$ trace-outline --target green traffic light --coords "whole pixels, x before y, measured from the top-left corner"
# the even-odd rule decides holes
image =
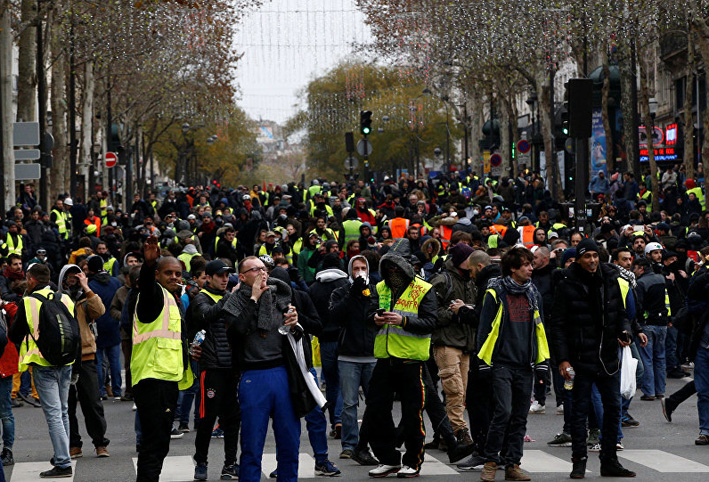
[[[362,128],[362,132],[365,136],[366,135],[370,134],[371,130],[369,127],[364,127]]]
[[[567,135],[568,137],[569,132],[568,128],[564,128],[563,131],[564,135]]]

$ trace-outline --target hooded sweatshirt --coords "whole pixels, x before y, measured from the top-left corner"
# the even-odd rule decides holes
[[[311,298],[317,309],[323,327],[319,338],[321,342],[333,342],[337,341],[339,334],[340,326],[332,315],[329,310],[330,299],[333,292],[336,288],[347,284],[347,274],[339,268],[332,268],[323,270],[317,273],[315,278],[316,280],[310,287],[310,292]]]
[[[120,344],[121,340],[119,321],[111,317],[110,309],[96,320],[98,336],[96,342],[97,348],[105,348]],[[116,292],[120,287],[120,283],[117,278],[112,277],[105,272],[94,273],[89,275],[89,286],[93,292],[99,296],[104,306],[110,306],[113,298]]]
[[[96,338],[90,327],[91,323],[103,315],[106,311],[105,307],[100,297],[92,291],[86,293],[79,287],[67,290],[64,289],[63,282],[69,271],[79,271],[82,269],[75,265],[65,265],[62,269],[60,273],[58,282],[59,288],[58,292],[68,294],[75,304],[75,311],[77,320],[79,325],[82,345],[82,361],[92,360],[95,359],[96,348]]]

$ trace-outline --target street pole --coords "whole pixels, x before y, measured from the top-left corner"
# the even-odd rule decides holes
[[[575,171],[575,203],[574,211],[577,230],[582,234],[586,234],[584,232],[587,220],[585,199],[585,193],[588,182],[587,178],[588,174],[588,160],[589,149],[588,138],[576,138],[575,151],[576,160]]]
[[[450,175],[450,140],[449,119],[449,114],[448,105],[446,101],[446,159],[446,175]]]
[[[70,56],[69,54],[69,115],[70,153],[70,181],[69,196],[74,196],[77,191],[76,178],[76,173],[78,149],[78,144],[76,128],[76,77],[74,29],[74,18],[72,13],[70,28],[69,47]]]
[[[467,169],[468,165],[469,159],[469,136],[468,119],[467,106],[467,102],[463,103],[464,115],[464,120],[463,124],[464,128],[464,159],[465,159],[464,163]]]
[[[38,15],[36,30],[36,66],[38,101],[38,111],[40,164],[40,184],[39,188],[40,194],[39,203],[45,211],[49,209],[48,176],[47,162],[50,154],[45,152],[47,146],[45,145],[46,125],[46,107],[47,101],[46,80],[44,64],[42,21],[39,15],[40,2],[37,3]]]
[[[112,134],[112,123],[111,100],[111,89],[110,80],[109,78],[107,88],[107,119],[106,142],[106,152],[109,152],[111,147],[110,142]],[[114,172],[115,166],[108,169],[109,181],[108,179],[109,188],[108,190],[109,194],[109,201],[112,205],[115,201],[114,197],[115,193],[114,188]],[[105,156],[104,161],[105,163]]]
[[[5,199],[6,191],[4,177],[4,167],[6,163],[14,163],[14,158],[10,159],[5,159],[4,132],[3,120],[4,98],[3,88],[4,82],[2,82],[3,70],[3,59],[1,54],[0,57],[0,213],[6,213]],[[9,15],[9,12],[5,12],[0,18],[5,15]]]
[[[635,42],[631,40],[631,70],[632,74],[631,93],[631,101],[633,108],[633,118],[630,126],[631,132],[631,137],[633,145],[633,171],[639,183],[641,180],[641,169],[639,155],[639,139],[638,116],[637,110],[638,104],[637,79],[636,72],[636,49]]]

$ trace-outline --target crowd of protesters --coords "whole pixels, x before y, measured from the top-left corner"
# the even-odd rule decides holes
[[[31,185],[26,185],[2,224],[0,295],[9,341],[0,360],[2,409],[3,465],[12,465],[15,428],[11,409],[27,404],[43,407],[54,449],[53,466],[40,477],[71,477],[71,460],[84,454],[75,408],[80,405],[96,456],[109,457],[102,400],[135,401],[138,480],[157,480],[171,440],[195,429],[195,480],[207,480],[209,438],[223,436],[225,456],[221,479],[259,480],[268,419],[273,417],[279,463],[273,478],[297,480],[301,418],[305,418],[318,476],[335,476],[341,473],[328,454],[327,437],[341,440],[340,458],[371,466],[370,477],[418,477],[426,450],[443,450],[460,470],[480,470],[482,480],[494,480],[497,467],[504,468],[506,480],[531,480],[521,467],[528,414],[545,413],[552,390],[561,431],[548,445],[572,448],[573,478],[584,478],[588,451],[600,451],[601,475],[629,477],[636,475],[619,463],[616,452],[623,449],[623,430],[651,422],[635,420],[629,411],[632,397],[621,398],[621,349],[627,346],[638,363],[636,376],[642,402],[656,401],[668,423],[682,400],[698,393],[699,445],[709,445],[709,269],[709,223],[701,165],[696,179],[686,178],[683,169],[669,167],[658,174],[661,209],[653,212],[650,175],[638,180],[632,173],[594,174],[587,189],[596,206],[585,229],[577,230],[569,208],[554,200],[540,175],[524,170],[515,178],[493,179],[460,172],[433,179],[385,178],[380,185],[356,181],[222,187],[200,186],[135,196],[128,210],[113,208],[108,192],[96,192],[89,200],[63,195],[46,208],[38,205]],[[35,336],[41,300],[52,292],[62,299],[78,322],[82,347],[76,362],[51,367],[39,349],[21,345]],[[665,394],[666,377],[689,382],[677,394]],[[401,422],[397,427],[391,413],[394,400],[401,400]],[[361,424],[357,421],[360,391],[367,402]],[[324,382],[322,401],[307,389]],[[424,411],[432,428],[426,441]]]

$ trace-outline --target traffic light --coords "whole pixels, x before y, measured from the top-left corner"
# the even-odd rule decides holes
[[[562,132],[565,136],[569,136],[569,117],[568,102],[564,102],[561,113],[561,120]]]
[[[372,111],[360,111],[360,130],[362,135],[366,136],[371,133],[371,127],[372,119],[371,121]]]

